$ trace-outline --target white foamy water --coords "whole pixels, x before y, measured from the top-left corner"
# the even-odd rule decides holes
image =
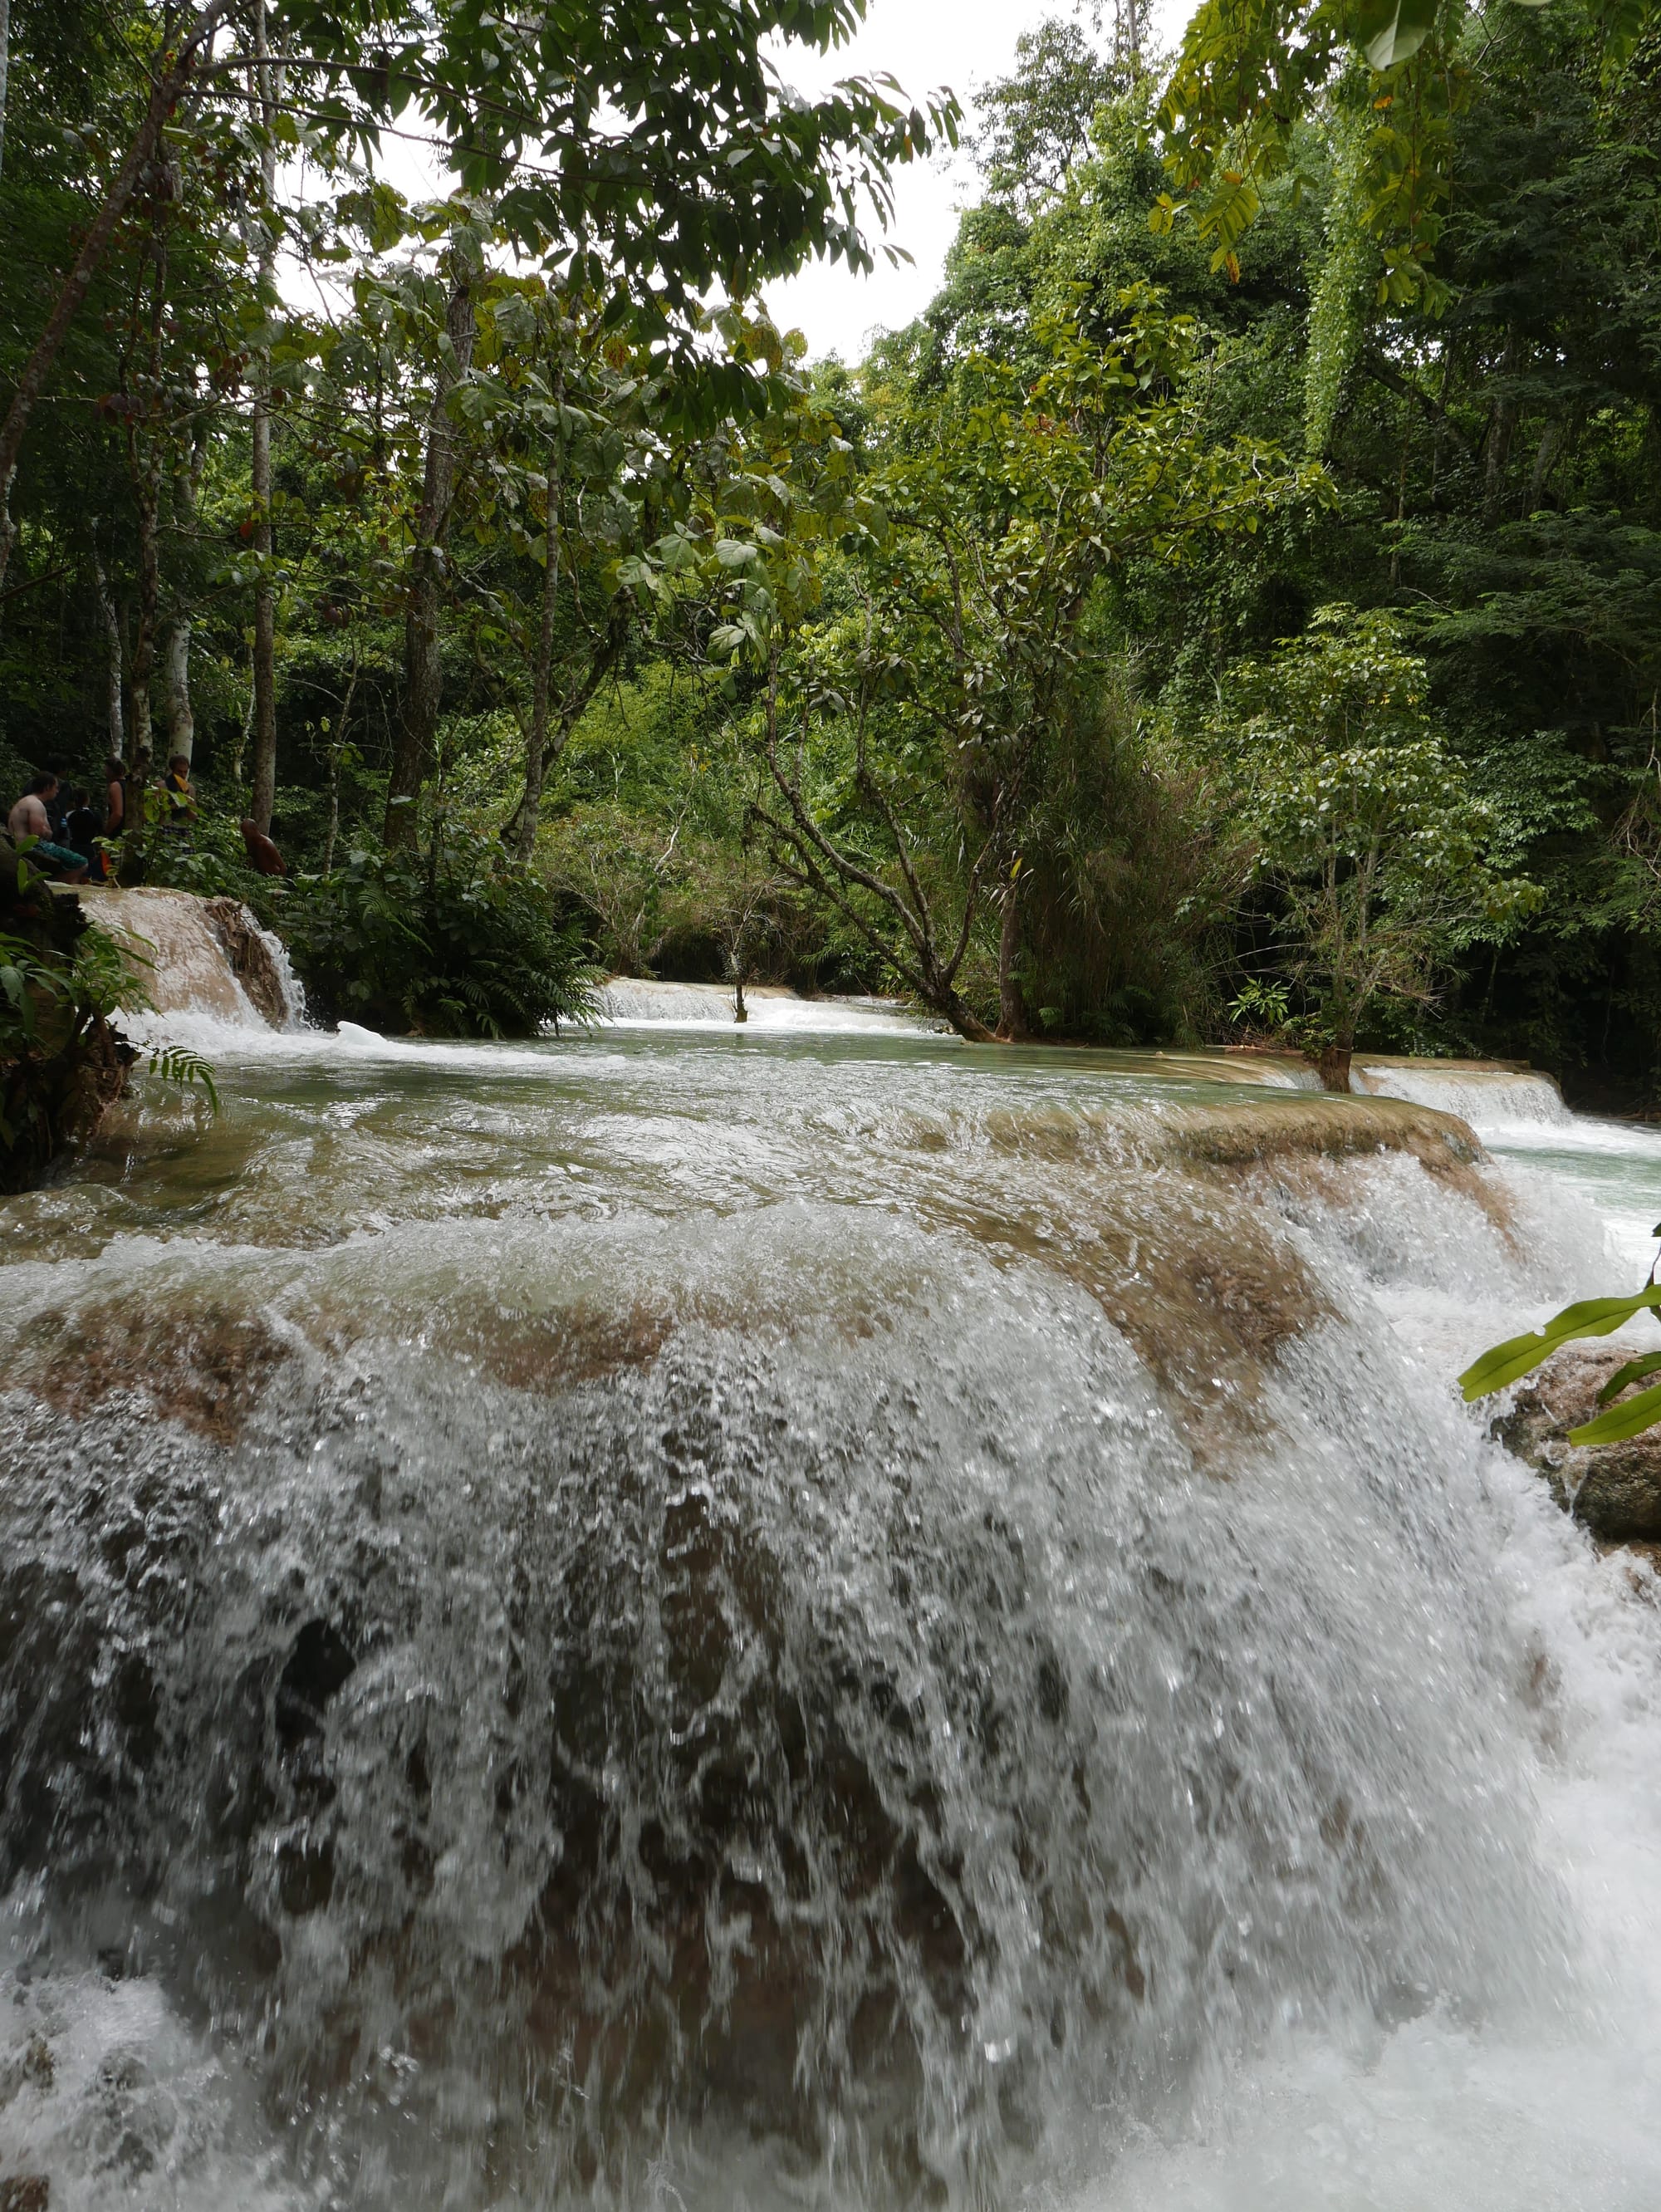
[[[778,987],[752,986],[745,993],[746,1020],[739,1025],[734,992],[727,987],[615,977],[603,985],[597,994],[600,1020],[609,1024],[729,1029],[742,1026],[757,1030],[822,1034],[875,1033],[949,1034],[945,1024],[912,1014],[897,1001],[834,996],[809,1000]]]
[[[1357,1060],[1352,1070],[1352,1088],[1367,1094],[1397,1097],[1455,1115],[1484,1134],[1500,1129],[1572,1127],[1574,1121],[1554,1079],[1539,1072],[1484,1068],[1461,1062],[1419,1061],[1411,1064]]]
[[[1540,1119],[1496,1167],[1472,1169],[1411,1122],[1435,1175],[1394,1146],[1407,1108],[1308,1097],[1281,1068],[1245,1079],[1200,1056],[981,1052],[878,1026],[765,1036],[669,1023],[512,1048],[220,1030],[225,1113],[195,1140],[125,1151],[9,1211],[0,1273],[0,2178],[49,2177],[53,2212],[229,2205],[480,2212],[508,2204],[1130,2212],[1642,2212],[1660,2203],[1661,1613],[1458,1405],[1452,1379],[1473,1350],[1608,1282],[1661,1168],[1649,1133]]]

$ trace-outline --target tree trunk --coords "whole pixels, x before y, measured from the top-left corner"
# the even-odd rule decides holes
[[[9,514],[10,492],[29,418],[105,256],[117,227],[155,154],[163,129],[200,64],[232,0],[209,0],[187,27],[167,66],[154,83],[144,118],[62,285],[49,319],[19,378],[0,433],[0,581],[3,585],[15,532]]]
[[[1490,528],[1500,521],[1504,499],[1506,471],[1520,405],[1514,383],[1523,362],[1524,345],[1520,331],[1514,324],[1508,326],[1499,373],[1501,382],[1486,442],[1483,520]]]
[[[455,487],[458,439],[449,406],[450,397],[470,371],[476,330],[470,283],[464,275],[453,279],[446,314],[447,349],[442,353],[429,420],[422,495],[411,557],[406,616],[403,690],[388,789],[384,837],[388,848],[414,848],[417,843],[418,800],[433,754],[442,691],[439,625],[444,592],[445,553]]]
[[[94,546],[93,566],[99,605],[106,635],[106,705],[109,757],[124,761],[126,754],[124,692],[124,659],[120,622],[116,603],[101,560]]]
[[[131,764],[142,775],[149,768],[153,750],[151,696],[159,601],[158,486],[154,462],[148,459],[134,471],[137,497],[139,598],[137,629],[130,659],[130,696]]]
[[[550,447],[546,478],[546,557],[536,657],[533,672],[533,699],[530,729],[527,734],[524,786],[515,842],[515,859],[520,866],[528,866],[532,856],[546,770],[547,744],[550,708],[552,659],[558,588],[561,470],[559,444]]]
[[[262,564],[254,591],[252,678],[252,747],[251,814],[260,833],[269,835],[275,801],[276,738],[275,702],[275,594],[269,571],[273,552],[273,534],[270,516],[271,478],[269,413],[261,398],[256,398],[253,408],[252,489],[256,508],[255,546]]]
[[[10,0],[0,0],[0,174],[3,170],[4,137],[9,90],[9,27]]]
[[[342,752],[359,673],[359,648],[355,637],[351,670],[343,702],[334,724],[330,750],[329,820],[320,872],[326,875],[331,872],[339,826],[340,771]]]
[[[167,714],[170,757],[182,755],[188,763],[193,761],[195,725],[189,683],[189,658],[193,624],[190,611],[176,611],[169,628],[163,654],[164,687]],[[183,534],[193,534],[197,494],[206,453],[206,423],[199,418],[192,430],[191,453],[186,465],[177,472],[174,487],[176,528]]]
[[[1004,1042],[1021,1042],[1030,1034],[1027,1010],[1016,969],[1021,945],[1020,882],[1017,878],[1008,885],[1004,896],[1000,934],[998,970],[1000,1008],[998,1037]]]
[[[1563,426],[1560,418],[1553,417],[1547,421],[1542,431],[1533,465],[1525,508],[1525,517],[1539,509],[1549,477],[1563,441]]]
[[[1000,1041],[973,1013],[953,987],[944,984],[925,993],[925,1002],[950,1024],[954,1030],[968,1042],[989,1042]]]
[[[1348,1046],[1333,1043],[1322,1048],[1318,1064],[1322,1090],[1330,1092],[1349,1094],[1351,1091],[1350,1071],[1353,1050]]]
[[[194,721],[189,685],[189,653],[192,624],[188,617],[178,617],[170,625],[163,652],[163,682],[167,716],[169,758],[182,755],[188,763],[193,759]]]
[[[257,370],[252,406],[251,489],[255,508],[254,544],[259,563],[254,590],[252,653],[252,760],[250,813],[259,832],[269,836],[275,802],[276,746],[275,648],[276,612],[275,591],[270,572],[274,552],[270,436],[269,349],[263,348]],[[255,86],[266,135],[261,155],[262,234],[258,264],[258,289],[263,307],[273,286],[276,236],[272,207],[276,179],[274,82],[269,52],[264,0],[257,0],[254,15]]]

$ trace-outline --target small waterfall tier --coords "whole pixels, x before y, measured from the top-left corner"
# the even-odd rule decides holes
[[[241,1028],[294,1030],[304,1026],[304,996],[280,939],[262,927],[250,910],[233,897],[203,899],[178,889],[143,888],[130,890],[82,890],[78,894],[89,921],[121,945],[151,1006],[158,1015],[195,1014]]]
[[[898,1003],[877,999],[829,996],[809,1000],[779,986],[748,986],[745,992],[746,1023],[750,1029],[815,1032],[884,1030],[898,1034],[941,1028],[944,1025],[910,1015]],[[602,1021],[617,1025],[653,1024],[731,1029],[738,1022],[734,992],[729,986],[614,977],[598,993],[598,1011]]]
[[[1367,1095],[1389,1097],[1440,1109],[1466,1121],[1479,1131],[1519,1125],[1568,1125],[1573,1118],[1554,1078],[1520,1064],[1370,1057],[1352,1066],[1352,1088]]]

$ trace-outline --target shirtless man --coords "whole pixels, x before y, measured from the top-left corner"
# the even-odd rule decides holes
[[[252,817],[245,817],[240,821],[239,828],[250,864],[260,875],[280,878],[287,873],[281,853],[270,838],[260,832]]]
[[[59,780],[54,773],[45,772],[33,777],[27,791],[11,809],[8,822],[8,833],[15,845],[26,838],[35,840],[26,856],[32,863],[53,867],[70,881],[84,881],[88,865],[82,855],[52,842],[47,803],[57,795]]]

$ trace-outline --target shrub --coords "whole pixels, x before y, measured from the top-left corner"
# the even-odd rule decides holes
[[[385,1030],[439,1036],[529,1036],[552,1024],[588,1018],[593,1006],[593,977],[578,925],[560,912],[543,889],[511,868],[487,840],[452,840],[435,866],[430,856],[359,848],[328,875],[297,878],[270,906],[316,1012]]]

